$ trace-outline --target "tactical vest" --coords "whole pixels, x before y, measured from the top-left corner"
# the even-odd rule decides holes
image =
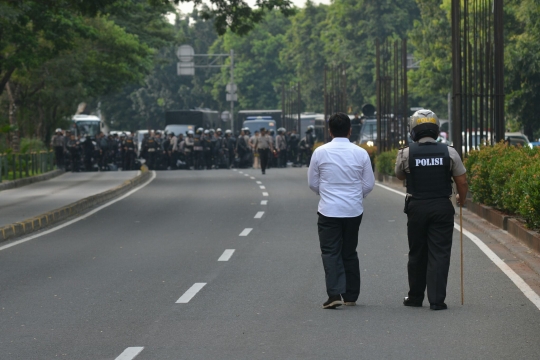
[[[410,173],[406,174],[407,184],[407,191],[415,199],[449,198],[452,194],[452,186],[449,151],[446,144],[430,142],[424,143],[414,143],[409,146],[409,167]]]

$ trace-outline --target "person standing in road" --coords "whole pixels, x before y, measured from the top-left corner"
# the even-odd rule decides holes
[[[64,169],[64,154],[66,149],[65,148],[65,140],[61,129],[60,128],[56,129],[55,134],[51,139],[51,145],[54,149],[56,162],[56,165],[58,169]]]
[[[310,189],[320,196],[318,208],[318,231],[323,264],[325,272],[326,284],[328,299],[323,305],[323,309],[333,309],[344,304],[350,306],[355,305],[360,293],[360,272],[357,251],[359,229],[364,211],[363,200],[372,190],[374,186],[374,176],[369,156],[367,152],[349,141],[351,133],[351,121],[347,114],[341,113],[336,113],[329,118],[329,127],[332,141],[317,148],[312,155],[308,171],[308,181]]]
[[[409,120],[410,134],[414,143],[398,152],[395,168],[397,179],[407,180],[407,193],[404,212],[408,215],[407,229],[409,248],[408,269],[409,291],[403,302],[404,306],[421,307],[424,299],[426,288],[431,310],[443,310],[448,308],[445,302],[453,234],[455,209],[450,199],[452,192],[452,177],[456,185],[458,193],[457,200],[460,205],[464,204],[468,188],[466,177],[466,170],[457,151],[446,144],[436,142],[440,131],[440,124],[436,114],[425,108],[414,113]]]
[[[285,134],[286,132],[284,128],[279,128],[278,130],[278,134],[275,141],[276,143],[276,150],[278,153],[278,162],[277,167],[284,168],[288,167],[287,166],[287,143]]]
[[[264,176],[268,163],[270,154],[273,152],[273,142],[271,136],[267,134],[265,128],[260,128],[260,136],[255,139],[254,147],[259,154],[261,170]]]

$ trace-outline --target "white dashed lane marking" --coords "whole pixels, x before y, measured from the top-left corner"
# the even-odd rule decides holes
[[[225,250],[223,254],[222,254],[218,260],[219,261],[228,261],[231,257],[235,251],[235,249],[229,249]]]
[[[262,185],[261,184],[260,189],[266,189],[266,187]]]
[[[270,196],[269,195],[268,192],[263,192],[262,195],[266,197]]]
[[[256,181],[257,184],[261,185],[263,183],[260,181]]]
[[[250,177],[250,179],[255,180],[255,177]]]
[[[260,211],[259,213],[258,211],[254,217],[255,219],[259,219],[262,218],[263,214],[264,216],[264,211]]]
[[[268,200],[262,200],[261,203],[261,205],[267,205],[268,204]]]
[[[128,347],[114,360],[131,360],[135,358],[144,348],[145,347]]]
[[[253,229],[251,228],[246,228],[238,235],[241,236],[248,236],[249,234]]]
[[[187,303],[206,285],[206,283],[195,283],[192,287],[187,290],[176,302],[177,304],[180,303]]]
[[[244,176],[249,176],[249,174],[244,174]]]

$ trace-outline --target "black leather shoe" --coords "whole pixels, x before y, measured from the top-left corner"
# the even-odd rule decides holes
[[[416,307],[422,307],[422,302],[420,301],[414,301],[408,297],[405,297],[403,301],[403,305],[405,306]]]
[[[330,296],[327,301],[323,304],[323,309],[335,309],[335,308],[340,306],[343,305],[343,302],[340,295],[336,295],[334,296]]]
[[[446,304],[444,303],[440,304],[431,304],[430,307],[431,310],[446,310],[448,308]]]

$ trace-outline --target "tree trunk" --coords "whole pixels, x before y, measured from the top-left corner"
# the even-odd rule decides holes
[[[18,133],[16,115],[17,108],[14,96],[9,82],[6,82],[5,87],[8,95],[9,103],[9,114],[8,116],[11,127],[15,127],[15,130],[11,134],[11,146],[14,152],[18,153],[20,149],[20,141]]]

